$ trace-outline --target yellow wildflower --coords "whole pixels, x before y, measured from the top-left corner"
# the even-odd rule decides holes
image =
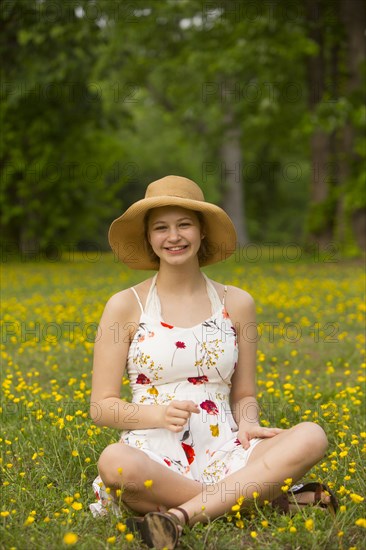
[[[64,535],[63,540],[64,544],[69,545],[75,545],[78,540],[78,535],[74,533],[69,532]]]
[[[305,528],[309,531],[313,531],[314,525],[313,519],[310,518],[305,521]]]

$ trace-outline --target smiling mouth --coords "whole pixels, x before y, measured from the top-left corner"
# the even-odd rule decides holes
[[[181,246],[169,247],[165,247],[167,251],[177,252],[185,249],[189,246],[187,245],[183,245]]]

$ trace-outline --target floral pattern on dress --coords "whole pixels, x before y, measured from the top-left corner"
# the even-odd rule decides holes
[[[237,425],[233,417],[230,406],[231,378],[237,365],[238,351],[236,330],[225,307],[221,304],[210,318],[192,328],[182,328],[171,325],[142,312],[138,329],[130,346],[127,363],[127,369],[134,403],[148,405],[152,404],[165,405],[174,400],[191,400],[197,404],[200,412],[192,414],[180,433],[176,433],[162,428],[123,431],[121,435],[121,441],[143,451],[150,457],[171,470],[188,478],[207,484],[217,482],[245,465],[250,452],[242,447],[237,438]],[[254,439],[250,441],[251,448],[261,440]]]

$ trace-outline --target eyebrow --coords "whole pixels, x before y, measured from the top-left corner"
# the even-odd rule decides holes
[[[183,217],[178,219],[177,222],[180,222],[184,220],[188,220],[192,221],[192,218],[189,216],[185,216]],[[158,224],[167,223],[166,220],[157,220],[152,223],[152,225]]]

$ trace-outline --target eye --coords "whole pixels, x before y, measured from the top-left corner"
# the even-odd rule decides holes
[[[191,223],[189,222],[182,222],[180,225],[180,227],[187,227],[191,225]]]
[[[154,230],[159,231],[161,231],[165,229],[165,226],[156,226],[154,229]]]

